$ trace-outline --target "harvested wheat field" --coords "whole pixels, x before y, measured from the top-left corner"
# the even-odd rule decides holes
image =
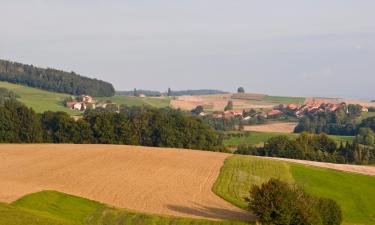
[[[171,106],[175,108],[179,108],[183,110],[191,110],[200,105],[205,106],[212,111],[223,111],[225,106],[227,105],[228,101],[232,101],[235,109],[259,109],[257,108],[271,109],[278,104],[263,102],[265,101],[250,101],[247,99],[233,99],[233,94],[218,94],[216,95],[211,95],[189,96],[179,96],[172,100],[171,101]],[[253,98],[261,96],[265,96],[260,94],[246,94],[247,98],[251,98],[248,96],[253,96]]]
[[[295,128],[297,125],[297,123],[273,123],[269,124],[257,125],[245,126],[244,129],[245,131],[264,132],[268,132],[287,133],[293,133]]]
[[[220,153],[208,152],[126,146],[104,145],[70,145],[62,144],[54,145],[50,144],[14,145],[6,144],[0,146],[0,202],[11,202],[27,194],[44,190],[54,190],[91,199],[114,206],[143,212],[197,218],[222,219],[253,220],[253,216],[243,210],[239,209],[215,195],[211,189],[219,174],[220,169],[224,161],[229,155]]]

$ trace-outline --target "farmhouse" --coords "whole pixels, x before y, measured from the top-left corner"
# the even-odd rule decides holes
[[[66,107],[70,108],[71,109],[79,110],[86,109],[86,105],[82,102],[66,102]]]
[[[228,111],[224,111],[224,116],[225,118],[229,118],[233,117],[238,116],[242,117],[243,115],[243,111],[241,110],[226,110]]]
[[[81,101],[84,102],[92,103],[93,101],[93,97],[88,95],[82,95],[81,97]]]

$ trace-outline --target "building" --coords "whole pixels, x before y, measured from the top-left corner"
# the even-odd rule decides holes
[[[81,99],[83,103],[84,102],[91,103],[93,102],[93,97],[88,95],[82,95]]]
[[[78,110],[86,109],[86,104],[85,106],[84,102],[67,102],[66,105],[67,108]]]

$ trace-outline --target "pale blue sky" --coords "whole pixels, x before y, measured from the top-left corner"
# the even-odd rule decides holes
[[[12,60],[45,67],[48,66],[71,71],[112,82],[117,90],[137,88],[163,90],[169,87],[173,89],[188,89],[209,88],[233,91],[240,85],[250,92],[259,92],[277,95],[310,96],[337,96],[375,99],[375,0],[369,0],[213,0],[125,0],[121,1],[77,0],[0,0],[0,58]]]

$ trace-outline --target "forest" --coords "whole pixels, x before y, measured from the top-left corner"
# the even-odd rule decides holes
[[[14,99],[6,99],[0,106],[0,143],[53,143],[118,144],[165,147],[196,149],[216,151],[224,151],[225,149],[219,140],[218,136],[214,130],[197,118],[188,116],[178,110],[168,109],[158,109],[143,107],[130,107],[122,106],[120,113],[87,111],[82,119],[75,120],[65,112],[53,112],[49,111],[39,114],[35,113],[31,108],[28,108],[21,103]]]
[[[73,72],[67,72],[49,68],[45,69],[19,63],[2,60],[0,60],[0,81],[6,81],[12,83],[20,84],[55,92],[66,93],[73,95],[80,95],[85,94],[99,97],[112,96],[116,93],[113,85],[107,82],[95,79],[88,78],[77,74]]]

